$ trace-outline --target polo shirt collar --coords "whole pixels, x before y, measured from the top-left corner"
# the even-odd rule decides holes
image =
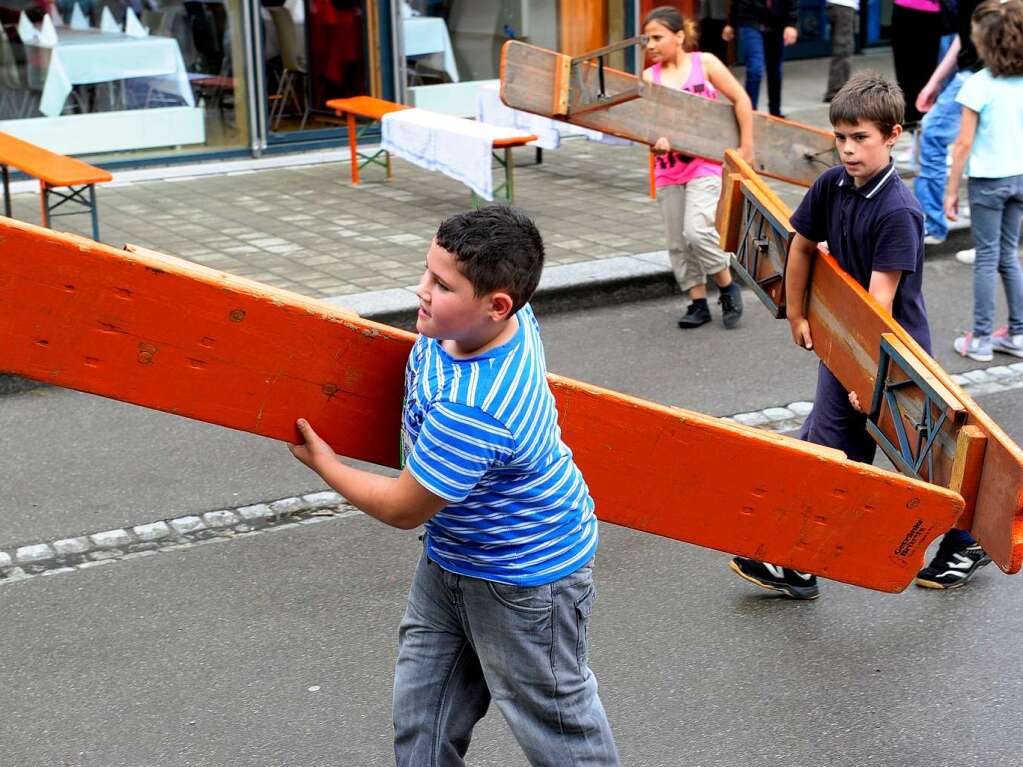
[[[896,174],[894,163],[890,163],[885,168],[880,171],[866,184],[858,188],[855,186],[853,178],[844,169],[837,182],[837,186],[847,188],[851,191],[855,192],[868,199],[873,198],[880,189],[892,179]]]

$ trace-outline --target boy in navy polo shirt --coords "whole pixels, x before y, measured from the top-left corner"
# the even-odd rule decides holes
[[[829,114],[842,164],[827,170],[817,179],[790,220],[796,232],[789,250],[786,271],[787,314],[795,344],[810,350],[814,344],[804,312],[811,265],[818,243],[825,242],[841,267],[870,293],[929,354],[932,346],[922,291],[924,215],[919,203],[895,172],[890,151],[901,134],[904,111],[903,94],[897,85],[875,73],[860,73],[851,78],[832,100]],[[872,463],[877,445],[865,429],[866,417],[853,394],[821,363],[813,409],[799,435],[801,439],[844,451],[851,460]],[[933,561],[917,575],[917,585],[942,589],[961,586],[990,559],[967,532],[953,529],[945,536]],[[729,565],[738,575],[758,585],[796,599],[814,599],[819,593],[814,575],[736,556]]]
[[[291,446],[293,454],[364,512],[392,526],[408,530],[425,524],[424,545],[401,624],[393,693],[394,747],[397,767],[463,766],[474,726],[494,701],[532,765],[610,767],[620,760],[587,658],[587,627],[595,596],[591,567],[598,542],[598,523],[586,484],[561,436],[554,399],[548,384],[539,327],[528,302],[540,279],[544,254],[542,238],[530,219],[512,207],[493,206],[457,215],[442,222],[427,253],[425,272],[416,290],[420,303],[416,340],[407,365],[402,429],[403,469],[397,478],[379,476],[343,464],[304,419],[297,423],[304,444]]]

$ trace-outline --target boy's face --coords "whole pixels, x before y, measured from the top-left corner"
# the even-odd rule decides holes
[[[496,323],[507,318],[512,302],[508,294],[500,292],[479,296],[475,295],[473,285],[461,271],[455,256],[437,244],[434,239],[426,255],[426,268],[416,290],[420,303],[416,326],[417,332],[431,338],[472,343]]]
[[[836,137],[836,146],[845,170],[853,179],[856,186],[861,186],[889,164],[892,149],[903,129],[897,124],[889,136],[885,136],[873,121],[858,121],[854,123],[839,122],[832,126]]]

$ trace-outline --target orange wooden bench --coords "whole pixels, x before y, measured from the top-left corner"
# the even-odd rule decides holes
[[[340,117],[346,118],[351,163],[352,183],[356,185],[360,183],[359,169],[371,163],[385,166],[388,180],[392,176],[390,153],[381,148],[371,155],[358,152],[358,141],[366,131],[379,123],[386,114],[410,108],[408,106],[369,96],[355,97],[329,100],[325,103]],[[510,203],[514,201],[514,180],[512,150],[516,147],[524,146],[538,138],[534,135],[523,135],[514,137],[495,139],[492,145],[495,150],[503,150],[503,155],[494,154],[494,158],[505,171],[505,181],[494,189],[495,197],[500,196]],[[359,127],[357,123],[358,117],[369,121]]]
[[[39,180],[42,224],[50,228],[50,219],[55,216],[81,214],[80,210],[63,213],[52,213],[67,202],[86,208],[91,215],[93,239],[99,241],[99,229],[94,184],[112,181],[113,176],[109,172],[73,158],[62,155],[0,131],[0,164],[2,168],[4,199],[4,214],[8,217],[12,216],[9,182],[9,167],[13,167]],[[54,204],[50,204],[50,195],[58,198]]]

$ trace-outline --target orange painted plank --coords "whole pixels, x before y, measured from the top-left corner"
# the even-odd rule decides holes
[[[852,277],[839,267],[833,256],[819,249],[813,267],[807,310],[815,352],[842,383],[857,394],[862,404],[872,401],[883,333],[891,333],[943,387],[962,404],[967,416],[959,428],[946,425],[935,446],[935,471],[931,481],[946,487],[952,482],[960,427],[970,425],[979,429],[986,442],[973,508],[973,520],[963,519],[993,559],[1005,572],[1016,573],[1023,567],[1023,452],[980,407]],[[731,151],[725,155],[729,173],[738,173],[757,193],[762,202],[780,212],[782,226],[788,226],[789,210],[735,153]],[[899,396],[908,408],[919,407],[919,393]],[[879,424],[894,442],[891,420]],[[723,217],[729,226],[740,227],[743,222]]]
[[[65,186],[101,183],[111,181],[113,177],[109,172],[73,158],[62,155],[4,133],[0,131],[0,163],[14,167],[53,186]]]
[[[122,250],[0,217],[0,370],[282,440],[295,440],[294,419],[306,416],[340,454],[391,466],[396,465],[405,362],[414,336],[310,299],[142,249]],[[902,591],[921,567],[926,546],[954,523],[963,510],[962,498],[951,491],[845,459],[839,452],[688,411],[663,406],[551,375],[564,437],[589,482],[601,520],[696,544],[768,560],[881,591]]]
[[[326,102],[327,107],[333,109],[340,115],[349,113],[361,117],[374,120],[379,120],[386,114],[397,111],[408,109],[408,106],[370,96],[358,96],[349,98],[331,99]]]

